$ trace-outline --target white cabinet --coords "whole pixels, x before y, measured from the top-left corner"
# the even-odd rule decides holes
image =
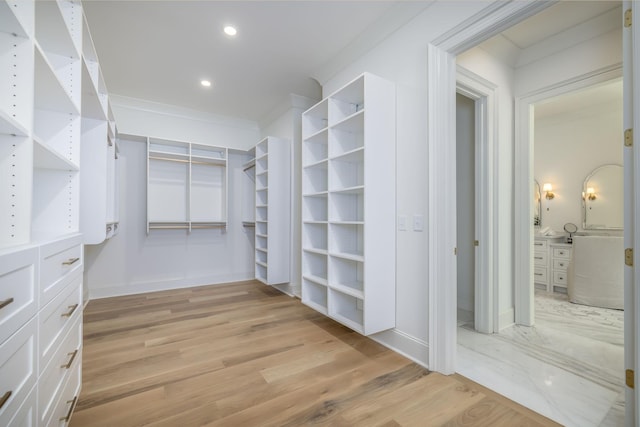
[[[290,144],[288,140],[272,137],[266,137],[255,146],[255,217],[255,278],[269,285],[281,284],[290,282],[291,193],[291,157]]]
[[[143,137],[147,142],[147,233],[152,229],[184,229],[189,230],[226,226],[227,218],[227,148],[184,142]],[[140,138],[129,134],[130,138]]]
[[[303,113],[302,175],[302,302],[365,335],[395,327],[395,89],[394,84],[371,74],[365,73]]]
[[[534,284],[538,286],[539,289],[549,290],[549,244],[547,239],[541,238],[536,238],[534,241],[534,249],[533,253],[534,263]]]
[[[0,0],[0,158],[0,258],[0,425],[15,426],[38,425],[66,425],[73,406],[66,403],[78,395],[81,383],[83,235],[79,232],[86,231],[88,241],[97,242],[102,238],[92,230],[95,225],[103,234],[108,221],[109,201],[98,203],[98,198],[117,187],[109,181],[109,169],[101,163],[94,163],[92,157],[109,144],[109,138],[114,139],[115,125],[109,112],[108,99],[80,2],[69,0],[43,1],[21,0]],[[65,410],[65,414],[57,419],[54,414]],[[96,223],[86,221],[89,216],[95,217]]]
[[[570,260],[571,260],[572,246],[571,244],[563,243],[551,243],[550,245],[551,263],[550,264],[552,273],[550,279],[550,290],[554,292],[558,292],[567,293],[567,272]]]
[[[241,190],[242,204],[241,208],[242,212],[242,222],[244,227],[255,228],[255,147],[247,152],[251,159],[242,165],[243,173],[240,186],[241,186]]]

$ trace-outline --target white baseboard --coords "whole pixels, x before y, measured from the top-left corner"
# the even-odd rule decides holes
[[[502,330],[515,324],[515,312],[513,307],[499,314],[499,330]]]
[[[158,281],[160,280],[143,282],[131,283],[124,285],[107,287],[103,287],[95,289],[89,288],[89,299],[97,299],[136,294],[153,292],[209,285],[227,284],[233,282],[240,282],[254,279],[254,272],[247,272],[247,273],[191,278],[184,278]]]
[[[377,334],[368,337],[384,346],[404,356],[416,363],[428,369],[428,360],[429,348],[426,342],[411,336],[396,329],[393,329],[381,332]]]

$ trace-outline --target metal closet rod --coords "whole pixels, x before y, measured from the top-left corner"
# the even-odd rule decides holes
[[[167,161],[183,163],[199,164],[210,165],[219,165],[220,163],[224,163],[223,159],[222,158],[220,162],[210,162],[194,161],[179,159],[174,159],[162,157],[153,156],[149,156],[149,159]]]

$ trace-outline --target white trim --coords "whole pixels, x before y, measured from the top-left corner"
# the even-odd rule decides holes
[[[531,15],[553,4],[553,2],[529,0],[508,2],[498,1],[439,38],[428,46],[427,104],[428,108],[428,163],[429,167],[428,200],[429,224],[428,245],[429,251],[428,300],[429,312],[429,365],[431,370],[449,374],[455,371],[456,337],[456,261],[453,252],[456,234],[455,221],[455,100],[456,72],[454,55],[474,46]]]
[[[456,259],[454,251],[456,246],[456,168],[455,119],[455,81],[456,69],[454,56],[433,45],[428,45],[428,98],[427,102],[428,120],[428,183],[429,203],[428,207],[429,227],[428,239],[429,255],[429,364],[432,369],[447,375],[455,372],[455,358],[457,327],[456,323],[457,283]]]
[[[479,245],[476,250],[476,258],[474,324],[477,331],[485,333],[492,333],[499,331],[498,304],[498,288],[495,274],[499,258],[498,243],[499,218],[497,205],[499,196],[498,187],[498,165],[497,132],[498,126],[497,85],[458,65],[457,70],[457,92],[462,94],[476,101],[476,140],[475,145],[476,181],[476,234]]]
[[[368,337],[384,346],[404,356],[416,363],[429,369],[428,363],[429,347],[425,341],[418,339],[394,328]]]
[[[513,307],[499,314],[499,323],[498,327],[500,331],[514,325],[515,317],[515,311]]]
[[[147,281],[131,283],[125,285],[101,287],[100,288],[90,289],[89,300],[105,298],[145,293],[202,286],[230,284],[235,282],[254,281],[254,272],[252,272],[210,276],[206,276],[195,278]]]
[[[514,232],[515,287],[514,291],[515,301],[515,324],[530,326],[534,324],[535,317],[534,310],[533,259],[531,255],[533,239],[533,224],[531,218],[533,195],[532,183],[533,179],[533,104],[551,98],[619,78],[622,71],[621,64],[616,64],[545,87],[516,98],[515,107],[515,176],[514,201],[515,205]]]

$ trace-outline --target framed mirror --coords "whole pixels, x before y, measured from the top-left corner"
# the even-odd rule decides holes
[[[533,224],[535,228],[539,228],[541,225],[541,197],[540,186],[538,182],[534,178],[533,185],[533,195],[534,199],[533,204]]]
[[[583,229],[623,229],[623,205],[624,201],[623,192],[623,166],[615,164],[609,164],[597,168],[590,173],[584,181],[582,197],[583,203]]]

